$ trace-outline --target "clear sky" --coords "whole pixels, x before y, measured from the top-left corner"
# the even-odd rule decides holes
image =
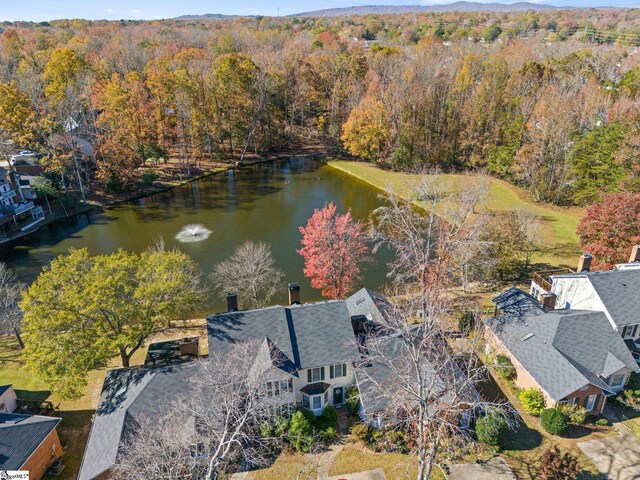
[[[64,18],[107,19],[155,19],[176,17],[180,15],[214,13],[248,15],[286,15],[313,10],[360,5],[405,5],[445,3],[452,3],[453,0],[275,0],[0,0],[0,21],[9,20],[23,20],[40,21]],[[538,3],[548,3],[555,5],[588,6],[607,5],[640,7],[640,0],[528,0]],[[518,0],[490,0],[501,3],[512,3]]]

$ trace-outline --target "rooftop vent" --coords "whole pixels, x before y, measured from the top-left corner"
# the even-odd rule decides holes
[[[533,337],[535,335],[531,332],[529,332],[521,337],[521,339],[523,342]]]

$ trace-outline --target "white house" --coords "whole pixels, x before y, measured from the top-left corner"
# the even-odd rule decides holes
[[[0,387],[0,413],[12,413],[18,408],[17,401],[17,397],[12,385],[5,385]]]
[[[621,335],[636,360],[640,363],[640,296],[640,246],[635,246],[628,263],[617,265],[615,270],[601,271],[591,271],[591,255],[583,252],[576,272],[568,271],[563,273],[553,272],[546,274],[535,274],[531,284],[530,295],[540,299],[548,308],[586,310],[604,312],[612,328]]]

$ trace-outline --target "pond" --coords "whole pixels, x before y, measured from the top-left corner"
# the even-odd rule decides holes
[[[8,263],[23,281],[31,282],[51,259],[71,248],[86,248],[93,254],[113,252],[119,248],[141,252],[162,236],[168,248],[176,247],[188,254],[198,263],[204,276],[210,273],[214,264],[230,256],[239,245],[248,240],[268,242],[271,246],[277,266],[285,273],[281,293],[274,301],[283,304],[287,301],[286,282],[300,282],[303,302],[323,299],[319,291],[311,288],[309,280],[303,276],[303,258],[297,253],[301,237],[298,228],[304,225],[315,209],[333,201],[341,213],[350,208],[355,219],[366,220],[372,210],[381,205],[377,191],[364,183],[317,161],[301,158],[290,158],[256,165],[211,176],[168,191],[114,207],[94,216],[80,216],[55,225],[43,228],[17,246],[0,249],[0,260]],[[387,262],[392,258],[389,250],[381,249],[375,255],[373,263],[366,265],[361,285],[378,289],[386,283]],[[194,243],[181,243],[174,238],[187,224],[202,224],[213,233],[205,240]],[[224,299],[219,293],[212,292],[203,300],[202,313],[224,310]]]

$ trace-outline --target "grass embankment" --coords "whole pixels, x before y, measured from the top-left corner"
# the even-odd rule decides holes
[[[0,385],[12,384],[19,399],[50,401],[59,408],[61,422],[58,431],[62,443],[67,444],[63,462],[65,467],[61,475],[53,478],[64,480],[74,480],[78,473],[91,424],[91,420],[98,403],[103,383],[107,370],[120,367],[119,359],[113,359],[106,369],[89,371],[88,383],[82,396],[75,400],[63,400],[51,392],[46,383],[31,372],[26,366],[14,336],[0,336]],[[180,325],[163,331],[153,336],[148,343],[197,335],[201,337],[200,347],[202,355],[207,353],[206,330],[204,319],[195,321],[180,322]],[[142,365],[146,356],[147,345],[135,353],[131,360],[131,366]]]
[[[489,196],[482,205],[487,211],[523,211],[539,217],[541,222],[540,239],[545,249],[533,257],[534,262],[551,266],[565,266],[574,267],[580,252],[576,230],[577,225],[584,212],[580,207],[559,207],[548,204],[534,202],[526,191],[500,179],[490,178]],[[331,166],[363,181],[383,191],[391,190],[402,198],[409,199],[411,188],[419,178],[418,174],[387,171],[366,163],[342,160],[333,160],[326,162]],[[443,179],[448,182],[452,189],[461,190],[469,183],[470,174],[442,174]]]

